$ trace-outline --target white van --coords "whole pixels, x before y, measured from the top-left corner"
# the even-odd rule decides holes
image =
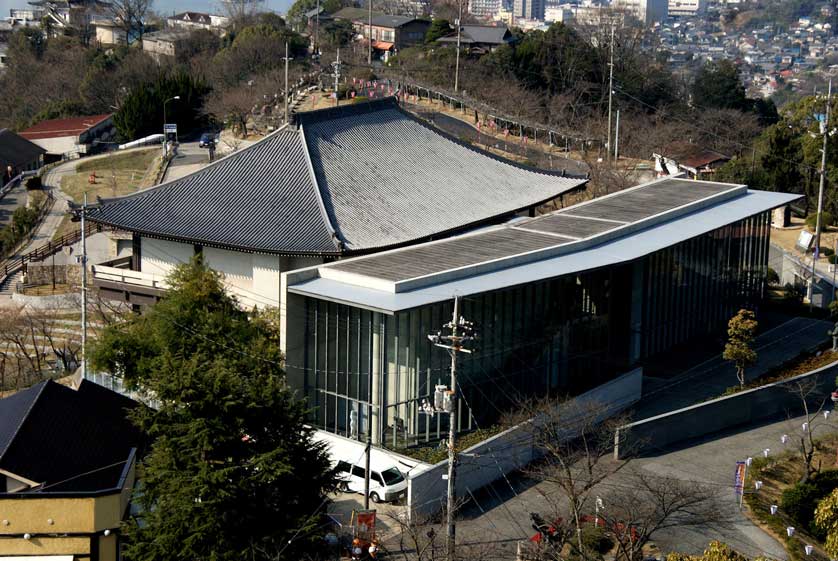
[[[372,502],[377,503],[382,501],[389,502],[398,500],[405,496],[407,487],[407,481],[404,476],[395,465],[384,465],[372,461],[370,472],[369,497]],[[357,492],[363,494],[365,487],[365,460],[353,465],[345,461],[339,461],[336,467],[338,477],[341,481],[340,488],[345,491]]]

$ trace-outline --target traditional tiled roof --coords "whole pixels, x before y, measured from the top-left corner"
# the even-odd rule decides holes
[[[0,164],[4,169],[6,165],[21,166],[27,165],[38,159],[40,155],[44,154],[45,150],[37,145],[7,129],[0,129]]]
[[[0,470],[43,486],[34,488],[33,492],[91,492],[114,489],[131,456],[131,450],[139,445],[139,433],[127,418],[128,411],[136,405],[134,401],[93,383],[84,380],[76,390],[52,381],[47,381],[0,400]]]
[[[393,247],[435,238],[508,217],[517,212],[534,207],[584,185],[586,179],[566,177],[559,173],[537,171],[505,160],[461,142],[434,129],[400,109],[394,98],[299,114],[296,126],[283,128],[255,144],[183,178],[123,198],[106,200],[88,213],[90,220],[146,235],[219,247],[267,253],[337,255]]]
[[[506,26],[491,26],[469,25],[463,25],[460,36],[461,43],[468,44],[476,44],[501,45],[510,42],[512,38],[510,31]],[[439,42],[456,42],[457,36],[456,31],[454,33],[438,39]]]

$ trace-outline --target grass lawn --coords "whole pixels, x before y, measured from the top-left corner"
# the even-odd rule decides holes
[[[150,167],[156,164],[156,160],[160,155],[160,150],[156,148],[150,148],[146,150],[138,150],[122,153],[114,153],[106,157],[89,160],[83,160],[76,166],[76,174],[65,176],[62,180],[61,187],[63,192],[76,202],[81,202],[84,192],[87,192],[89,201],[95,201],[97,196],[105,198],[125,195],[134,192],[139,189],[152,186],[148,184],[152,179],[146,176]],[[92,173],[96,175],[96,180],[94,184],[89,183],[89,177]]]
[[[759,526],[773,536],[786,547],[791,561],[809,561],[828,560],[829,556],[823,551],[822,546],[817,539],[809,534],[784,513],[781,506],[776,516],[770,514],[770,505],[781,505],[781,496],[783,491],[801,480],[804,470],[799,451],[793,449],[793,437],[788,446],[790,450],[769,458],[755,458],[751,467],[748,471],[745,500],[748,516]],[[836,451],[838,447],[838,435],[830,434],[817,441],[817,448],[814,458],[814,465],[820,464],[822,470],[836,469]],[[763,481],[763,485],[759,492],[753,492],[755,480]],[[806,556],[804,548],[807,544],[815,547],[812,555]],[[788,538],[786,530],[790,526],[795,527],[794,536]]]

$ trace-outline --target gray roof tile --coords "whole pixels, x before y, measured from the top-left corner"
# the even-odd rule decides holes
[[[458,232],[533,207],[583,185],[585,180],[525,168],[464,144],[428,126],[400,109],[393,99],[298,114],[298,129],[282,129],[257,143],[184,178],[119,199],[107,200],[88,214],[92,220],[142,234],[265,253],[338,254],[396,246]]]

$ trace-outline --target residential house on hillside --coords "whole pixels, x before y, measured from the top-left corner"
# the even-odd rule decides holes
[[[372,40],[373,49],[379,54],[387,55],[405,47],[421,44],[430,25],[429,20],[404,16],[390,15],[373,12],[371,22],[367,9],[357,8],[343,8],[332,15],[333,19],[351,21],[355,31],[365,41]]]
[[[659,176],[673,175],[684,172],[688,173],[692,179],[706,179],[711,178],[715,171],[732,158],[716,151],[692,144],[685,144],[671,147],[666,151],[659,154],[655,152],[652,156],[655,162],[655,170]]]
[[[47,159],[52,160],[75,157],[89,153],[94,150],[98,143],[111,141],[116,135],[112,114],[98,115],[48,120],[42,121],[18,133],[23,137],[42,147],[47,152]]]
[[[47,150],[8,129],[0,129],[0,175],[4,179],[0,179],[0,187],[20,172],[35,170],[43,166],[43,156]]]
[[[95,31],[95,41],[102,46],[126,45],[128,36],[125,30],[118,21],[111,17],[96,17],[92,19],[91,23]]]
[[[463,25],[460,34],[460,45],[472,54],[481,54],[491,52],[503,45],[512,43],[514,38],[508,27],[504,25],[497,26]],[[444,37],[439,38],[437,41],[444,44],[457,46],[457,34],[455,30],[454,32]]]
[[[143,35],[143,50],[148,53],[159,63],[166,58],[174,58],[177,54],[181,44],[188,38],[190,31],[182,28],[172,28]]]
[[[245,306],[280,306],[280,273],[355,255],[437,239],[525,215],[533,215],[539,207],[585,186],[587,178],[527,168],[463,143],[435,129],[400,108],[394,97],[370,102],[298,114],[294,126],[285,126],[262,140],[182,178],[123,198],[105,199],[87,212],[88,220],[134,234],[131,270],[99,265],[93,267],[94,283],[103,295],[137,304],[153,303],[166,289],[165,278],[174,268],[200,252],[211,267],[223,273],[227,288]]]
[[[31,559],[112,561],[120,557],[119,529],[128,514],[134,482],[137,450],[141,436],[126,416],[137,403],[94,383],[82,380],[77,390],[49,380],[0,400],[0,506],[2,554],[15,559]]]
[[[177,14],[171,16],[166,19],[166,25],[171,28],[177,28],[189,30],[203,29],[223,34],[226,28],[229,24],[229,18],[224,16],[199,12],[192,12],[188,11]]]
[[[371,29],[365,29],[363,35],[365,40],[371,40],[373,49],[381,53],[389,53],[396,52],[403,48],[423,43],[426,34],[430,26],[430,20],[413,18],[404,16],[381,15],[373,18]]]

